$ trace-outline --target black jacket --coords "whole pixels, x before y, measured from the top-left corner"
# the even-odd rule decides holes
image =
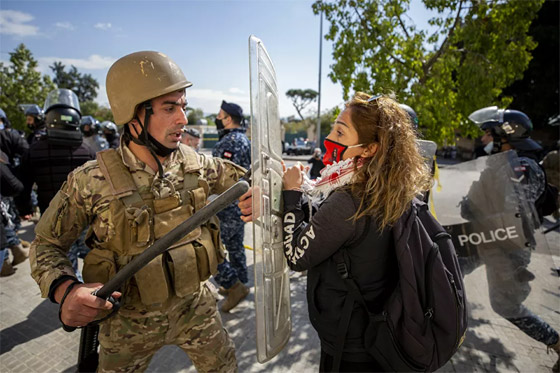
[[[334,355],[337,329],[347,292],[347,288],[339,274],[333,254],[345,247],[347,255],[346,260],[350,267],[349,271],[359,287],[371,311],[378,312],[396,285],[398,272],[391,230],[387,228],[380,233],[374,219],[360,218],[354,223],[351,218],[357,210],[358,202],[348,192],[336,191],[325,200],[313,216],[310,224],[306,222],[306,209],[302,204],[301,192],[283,191],[284,201],[284,247],[285,255],[291,268],[300,271],[308,269],[307,297],[310,320],[321,340],[321,348],[330,355]],[[356,303],[350,322],[344,347],[343,360],[350,361],[372,361],[372,357],[365,352],[363,341],[364,332],[368,322],[366,311]]]
[[[37,183],[38,204],[41,211],[45,211],[52,199],[66,180],[69,173],[76,168],[91,160],[95,159],[95,153],[87,145],[83,143],[76,147],[65,145],[57,145],[49,144],[48,137],[44,137],[32,145],[27,155],[23,157],[22,168],[24,172],[22,179],[25,189],[16,201],[21,214],[25,215],[32,212],[32,208],[30,199],[30,195],[33,183]]]
[[[0,162],[0,199],[3,197],[7,197],[16,195],[23,190],[23,185],[12,173],[8,166],[4,163]],[[3,214],[0,217],[0,249],[6,248],[6,241],[7,241],[4,229],[4,224],[7,223],[7,219]]]
[[[21,158],[28,152],[29,146],[26,140],[19,131],[12,128],[7,128],[0,131],[0,150],[4,152],[8,157],[10,165],[11,170],[14,170],[18,163],[15,159],[17,158]],[[16,173],[16,177],[20,175]]]

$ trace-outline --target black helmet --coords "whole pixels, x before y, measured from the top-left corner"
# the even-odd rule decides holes
[[[406,111],[410,118],[414,129],[417,129],[418,127],[418,121],[419,123],[418,117],[415,111],[409,106],[405,104],[399,104],[400,107],[405,111]]]
[[[99,133],[100,129],[100,124],[98,120],[91,116],[83,116],[80,122],[80,128],[82,132],[83,133],[87,136],[90,136],[94,134]],[[86,131],[84,127],[89,126],[89,130]]]
[[[116,124],[110,121],[103,121],[100,125],[103,132],[107,133],[116,134],[118,131]]]
[[[49,141],[69,145],[81,144],[82,140],[82,135],[79,128],[81,116],[80,108],[78,98],[75,93],[67,89],[57,89],[49,93],[45,102],[45,119]],[[57,141],[53,139],[59,139],[62,141]]]
[[[533,127],[531,120],[526,114],[517,110],[499,109],[495,106],[477,110],[469,115],[469,119],[479,126],[483,130],[491,130],[495,143],[500,144],[502,139],[505,139],[514,149],[524,151],[538,151],[543,149],[540,145],[530,138]]]
[[[27,116],[31,116],[35,118],[40,121],[44,120],[45,115],[43,111],[38,105],[34,104],[28,107],[25,111],[25,115]]]

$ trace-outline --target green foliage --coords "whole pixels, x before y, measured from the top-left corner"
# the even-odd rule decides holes
[[[188,113],[187,115],[188,123],[192,125],[196,125],[199,120],[204,118],[204,113],[202,109],[198,108],[192,108],[188,107],[187,109]]]
[[[544,0],[505,1],[493,0],[423,0],[425,6],[436,14],[429,22],[437,30],[431,33],[418,29],[407,14],[410,0],[350,0],[324,1],[318,0],[312,6],[316,14],[322,12],[331,25],[325,39],[334,41],[333,55],[335,62],[329,75],[333,81],[342,84],[344,98],[348,99],[351,90],[372,93],[395,93],[398,100],[413,107],[418,114],[424,136],[441,144],[446,140],[453,142],[455,130],[459,128],[464,135],[479,135],[479,130],[467,118],[472,111],[490,105],[507,106],[512,98],[503,95],[503,89],[522,77],[536,44],[526,32]]]
[[[110,108],[104,106],[100,106],[99,104],[94,101],[86,101],[80,103],[80,107],[82,116],[92,116],[97,119],[101,122],[106,121],[114,121],[112,112],[111,112]]]
[[[291,99],[293,105],[296,110],[302,121],[306,119],[303,116],[302,112],[308,105],[316,100],[318,96],[318,92],[314,90],[310,89],[291,89],[286,92],[286,96]]]
[[[5,112],[13,127],[22,130],[26,129],[24,113],[19,109],[18,105],[23,104],[37,104],[42,107],[49,92],[57,88],[48,76],[42,76],[37,69],[38,65],[37,60],[34,59],[30,50],[26,48],[24,44],[20,44],[14,51],[10,53],[10,65],[5,65],[0,62],[0,106]]]
[[[98,81],[89,74],[83,74],[79,72],[75,66],[71,66],[68,72],[64,69],[67,67],[60,62],[55,62],[50,67],[54,74],[55,75],[54,82],[59,88],[64,88],[72,90],[78,96],[80,103],[88,101],[93,101],[97,96],[97,90],[99,87]]]

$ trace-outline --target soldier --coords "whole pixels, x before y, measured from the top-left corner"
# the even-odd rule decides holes
[[[28,107],[25,112],[26,120],[27,127],[32,131],[27,137],[27,141],[30,146],[36,142],[42,137],[46,135],[45,116],[43,110],[39,106],[34,104]]]
[[[503,247],[497,242],[493,247],[477,251],[481,261],[485,264],[491,305],[495,312],[506,319],[532,338],[546,345],[551,349],[560,354],[559,334],[544,320],[523,305],[531,290],[530,282],[536,277],[528,268],[531,258],[531,252],[528,248]],[[489,130],[493,136],[494,153],[516,150],[519,162],[514,166],[515,178],[519,180],[530,203],[537,203],[545,188],[545,176],[541,167],[537,164],[538,156],[542,149],[530,136],[533,127],[528,115],[516,110],[500,110],[496,107],[489,107],[472,112],[469,118],[485,131]],[[492,216],[494,205],[505,209],[510,204],[508,195],[500,195],[500,189],[495,186],[506,184],[502,180],[509,180],[509,175],[502,175],[501,169],[488,168],[494,173],[482,173],[479,182],[472,185],[467,196],[461,205],[461,215],[470,221],[472,216]],[[489,190],[494,194],[491,199],[497,202],[489,205],[486,198]],[[524,230],[527,237],[532,235],[528,223],[524,221]],[[515,211],[523,211],[522,206],[514,206]],[[474,269],[472,265],[463,272],[468,273]],[[559,360],[552,370],[558,372]]]
[[[235,203],[217,214],[220,220],[221,232],[221,239],[228,252],[229,260],[225,260],[218,267],[218,274],[214,277],[220,286],[219,293],[227,297],[221,307],[222,312],[228,312],[249,294],[249,288],[245,285],[248,281],[245,251],[244,246],[244,222],[240,219],[241,213],[238,207]],[[220,132],[220,140],[216,143],[212,153],[214,157],[219,157],[230,161],[245,168],[249,168],[251,164],[251,150],[250,143],[245,134],[244,121],[242,109],[239,105],[223,101],[216,121],[217,128],[223,128]]]
[[[200,148],[200,132],[197,130],[193,128],[184,128],[181,140],[182,143],[186,145],[190,146],[198,152]]]
[[[86,325],[96,318],[100,311],[112,308],[112,304],[91,294],[137,255],[205,205],[208,193],[222,193],[246,173],[243,168],[225,160],[200,155],[180,141],[183,126],[187,124],[185,89],[191,86],[181,70],[170,58],[160,52],[144,51],[122,57],[111,66],[106,80],[107,94],[116,124],[125,128],[119,148],[97,152],[97,158],[72,172],[36,227],[36,238],[32,245],[32,275],[40,286],[42,295],[60,304],[60,319],[63,324],[73,327]],[[204,281],[217,271],[217,264],[224,257],[216,218],[196,229],[144,267],[113,296],[122,298],[120,312],[100,324],[99,340],[100,344],[99,371],[144,371],[157,350],[164,345],[175,344],[187,353],[198,371],[236,371],[235,349],[216,309],[216,301]],[[92,225],[85,240],[92,249],[84,261],[83,275],[85,283],[79,283],[64,253],[88,223]],[[241,209],[249,215],[251,199],[242,197]]]

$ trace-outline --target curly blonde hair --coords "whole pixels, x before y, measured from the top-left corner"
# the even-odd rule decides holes
[[[427,165],[419,152],[416,133],[412,126],[409,116],[399,105],[395,100],[384,96],[368,101],[371,96],[359,91],[345,106],[350,112],[351,120],[357,131],[359,138],[359,142],[366,146],[370,144],[377,144],[378,148],[373,157],[365,159],[363,166],[356,169],[356,173],[351,186],[351,193],[360,199],[360,206],[352,219],[356,220],[363,216],[370,215],[374,217],[380,230],[395,223],[406,211],[414,197],[429,189],[431,184],[431,176]]]

